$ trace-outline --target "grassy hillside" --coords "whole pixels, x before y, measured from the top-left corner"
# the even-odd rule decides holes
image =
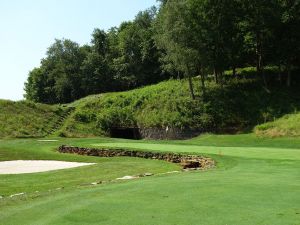
[[[62,107],[39,104],[24,101],[18,102],[0,100],[0,137],[32,137],[52,135],[67,137],[80,137],[108,135],[112,127],[162,128],[170,127],[183,129],[187,128],[209,132],[222,133],[252,131],[255,126],[275,119],[300,109],[300,90],[293,88],[287,88],[283,86],[271,85],[267,91],[251,72],[252,68],[238,69],[238,76],[245,77],[237,80],[228,78],[231,74],[226,74],[227,78],[223,85],[217,85],[212,81],[206,81],[206,95],[202,96],[199,78],[193,78],[196,100],[191,100],[187,80],[171,80],[162,82],[158,84],[126,92],[111,93],[89,96]],[[270,133],[277,133],[281,135],[298,135],[288,127],[285,132],[273,129]],[[269,124],[260,126],[256,130],[260,135],[269,126],[274,126]]]
[[[260,125],[256,126],[255,131],[256,134],[260,136],[278,137],[285,136],[292,136],[290,137],[300,136],[300,113],[295,113],[293,114],[289,114],[282,117],[272,122],[270,122]]]
[[[299,94],[294,94],[300,91],[278,87],[273,87],[268,91],[262,87],[260,82],[252,79],[246,79],[239,81],[231,81],[221,87],[214,84],[214,82],[207,82],[207,92],[204,98],[199,87],[199,80],[195,77],[194,82],[196,89],[197,100],[191,100],[188,89],[188,85],[186,80],[173,80],[167,81],[154,85],[126,92],[112,93],[90,96],[70,104],[77,109],[68,119],[61,130],[56,134],[72,137],[105,135],[108,132],[110,127],[161,127],[192,128],[206,131],[223,132],[227,132],[251,130],[255,125],[272,120],[300,108]]]
[[[24,101],[16,102],[4,100],[0,100],[0,137],[39,137],[44,136],[50,134],[54,130],[56,130],[63,121],[64,116],[66,116],[67,110],[62,108],[63,107],[38,104]]]

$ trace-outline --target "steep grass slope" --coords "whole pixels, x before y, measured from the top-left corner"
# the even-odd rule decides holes
[[[74,102],[64,107],[39,104],[24,101],[16,102],[0,100],[0,137],[36,137],[53,135],[67,137],[80,137],[108,135],[113,127],[165,128],[192,129],[204,132],[220,132],[224,133],[250,131],[258,124],[272,121],[286,114],[294,112],[300,109],[300,90],[272,85],[268,90],[262,87],[261,82],[253,78],[226,81],[220,86],[211,81],[206,81],[206,93],[204,97],[200,88],[200,82],[198,78],[194,78],[196,100],[191,100],[187,80],[171,80],[162,82],[158,84],[126,92],[111,93],[89,96]],[[263,130],[258,127],[258,131]]]
[[[7,137],[39,137],[48,135],[59,127],[63,122],[64,118],[67,114],[68,110],[58,106],[53,106],[23,101],[17,102],[10,101],[4,100],[0,100],[0,138]]]
[[[299,91],[280,87],[273,87],[268,91],[261,86],[261,83],[256,80],[247,79],[238,81],[231,81],[221,86],[213,84],[215,82],[207,82],[206,92],[206,96],[202,96],[202,92],[199,86],[200,81],[195,77],[194,82],[196,89],[197,100],[192,100],[189,95],[188,84],[186,80],[173,80],[167,81],[154,85],[126,92],[112,93],[90,96],[80,100],[70,105],[77,108],[68,119],[62,128],[57,134],[70,137],[93,136],[104,135],[108,133],[111,127],[130,127],[151,128],[155,127],[162,128],[171,127],[182,128],[190,128],[204,131],[223,132],[232,132],[250,130],[256,125],[264,122],[271,121],[285,114],[300,108],[300,102],[298,96]]]
[[[256,134],[260,136],[277,137],[285,136],[289,136],[293,137],[300,136],[300,113],[295,113],[293,114],[289,114],[282,117],[272,122],[270,122],[256,126],[255,131]]]

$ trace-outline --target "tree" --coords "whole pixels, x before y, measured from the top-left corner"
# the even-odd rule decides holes
[[[83,97],[80,82],[81,78],[80,67],[83,61],[86,56],[84,51],[80,48],[78,44],[67,39],[59,40],[56,39],[54,44],[49,47],[46,54],[46,58],[41,60],[41,67],[30,72],[27,83],[24,88],[28,92],[25,96],[29,99],[47,103],[65,103]]]
[[[148,84],[155,83],[162,80],[159,58],[159,53],[154,43],[153,38],[152,24],[155,18],[156,12],[155,7],[139,13],[138,14],[133,22],[126,22],[122,23],[118,30],[117,39],[118,56],[113,60],[113,64],[116,80],[120,82],[125,89],[132,88]]]
[[[267,64],[266,57],[266,50],[272,42],[272,34],[274,34],[274,30],[279,21],[279,6],[277,0],[246,0],[242,1],[245,14],[243,21],[243,28],[246,33],[245,38],[248,41],[250,49],[256,56],[256,62],[257,74],[262,76],[265,86],[267,86],[267,82],[265,74],[263,69],[265,64]]]
[[[205,99],[206,93],[205,83],[208,76],[214,74],[216,83],[222,86],[225,81],[224,71],[231,69],[233,76],[237,78],[236,73],[236,67],[251,66],[256,65],[257,74],[263,79],[266,91],[268,82],[264,69],[264,65],[278,65],[280,69],[284,68],[287,75],[286,80],[287,87],[292,84],[292,70],[299,65],[300,39],[300,33],[298,28],[300,24],[300,0],[171,0],[159,0],[160,4],[159,11],[154,7],[145,11],[139,12],[133,21],[124,22],[118,27],[114,27],[107,31],[95,29],[93,33],[90,45],[80,46],[76,43],[66,39],[56,40],[54,44],[49,47],[45,58],[41,62],[41,66],[31,71],[25,86],[26,98],[47,103],[62,103],[69,102],[87,95],[112,91],[122,91],[158,82],[169,77],[187,77],[191,98],[195,100],[193,77],[200,75],[200,83],[203,99]]]
[[[189,26],[192,27],[190,31],[193,35],[191,40],[194,40],[194,47],[198,52],[199,62],[201,62],[201,68],[205,69],[209,72],[215,74],[215,79],[217,84],[221,80],[224,70],[231,68],[233,72],[235,76],[235,70],[241,60],[244,50],[244,43],[243,36],[244,34],[241,29],[242,16],[243,14],[241,0],[205,0],[201,1],[193,0],[188,0],[187,3],[190,13],[189,14]]]
[[[34,68],[33,70],[29,72],[29,76],[26,83],[25,84],[25,89],[24,87],[25,93],[24,97],[29,100],[37,102],[48,102],[48,93],[46,93],[46,89],[48,85],[47,85],[46,81],[47,81],[46,77],[44,76],[45,74],[41,68]]]
[[[277,56],[280,60],[279,64],[283,64],[286,70],[287,75],[286,84],[287,86],[291,86],[292,81],[291,74],[292,65],[296,66],[300,64],[300,29],[299,31],[300,23],[300,0],[280,0],[281,13],[280,16],[280,25],[276,28],[278,28],[275,33],[277,46]]]
[[[113,80],[112,73],[110,70],[109,65],[107,61],[107,57],[109,50],[109,42],[107,33],[104,31],[99,29],[95,29],[92,35],[92,39],[91,41],[92,45],[81,66],[81,72],[82,76],[81,81],[81,87],[84,92],[84,96],[92,94],[108,92],[113,90]]]
[[[163,50],[165,54],[162,56],[162,60],[167,66],[164,68],[170,71],[171,70],[175,70],[184,73],[188,79],[189,83],[189,88],[192,100],[196,98],[195,97],[194,90],[192,80],[192,74],[196,73],[197,52],[191,45],[192,36],[190,36],[191,32],[191,27],[187,22],[188,14],[189,12],[187,6],[187,0],[176,0],[172,1],[168,1],[164,4],[163,4],[158,16],[155,27],[156,27],[155,42],[159,49]]]

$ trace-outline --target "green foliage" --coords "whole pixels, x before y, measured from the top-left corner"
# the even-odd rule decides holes
[[[206,95],[203,99],[203,91],[199,86],[195,90],[196,100],[192,100],[189,95],[189,86],[187,80],[170,80],[154,85],[126,92],[112,93],[97,95],[92,95],[69,104],[68,107],[76,110],[65,118],[60,116],[56,117],[50,116],[40,122],[26,125],[24,121],[17,129],[17,135],[15,134],[11,125],[5,128],[5,122],[3,122],[2,136],[43,136],[49,133],[64,137],[79,137],[108,135],[111,128],[126,127],[132,127],[149,128],[154,127],[163,128],[172,127],[182,129],[187,128],[210,132],[239,132],[250,131],[255,125],[273,120],[285,114],[299,110],[300,106],[297,96],[300,90],[275,85],[267,90],[260,83],[256,78],[254,67],[236,69],[236,74],[241,79],[233,79],[231,70],[225,72],[225,79],[222,85],[218,85],[213,81],[206,80]],[[26,114],[27,121],[35,121],[39,118],[43,118],[43,112],[34,111]],[[277,77],[278,67],[266,67],[266,71],[270,76]],[[11,124],[16,124],[12,113],[13,109],[8,110],[3,106],[3,118],[5,113],[11,117]],[[195,88],[199,82],[198,77],[192,80]],[[54,125],[57,120],[61,126]],[[33,113],[35,120],[30,119]],[[17,117],[16,121],[21,119]]]
[[[133,21],[122,23],[119,28],[112,28],[106,32],[96,28],[92,34],[91,45],[78,46],[80,45],[67,39],[57,40],[49,48],[45,58],[41,62],[41,66],[32,70],[25,85],[25,98],[36,102],[49,103],[68,103],[88,95],[116,91],[126,90],[158,82],[169,77],[168,74],[162,74],[161,67],[159,60],[160,53],[154,44],[152,26],[156,13],[156,7],[139,13]]]
[[[117,57],[113,59],[112,65],[116,81],[121,83],[119,85],[126,89],[154,83],[162,79],[160,65],[158,58],[159,54],[153,40],[152,24],[156,13],[156,8],[152,8],[138,14],[133,22],[126,22],[121,24],[119,30],[117,37],[117,44],[118,50]]]
[[[300,135],[300,113],[296,113],[292,114],[289,114],[282,117],[271,122],[266,123],[256,126],[254,131],[258,136],[277,137],[285,136],[294,137],[299,137]]]
[[[78,112],[74,114],[74,117],[75,121],[79,122],[83,122],[83,123],[95,120],[95,116],[96,118],[95,114],[91,114],[87,111],[81,111],[83,112]]]
[[[97,119],[97,128],[98,128],[104,131],[108,131],[110,128],[117,127],[134,127],[135,125],[135,119],[133,118],[133,114],[131,109],[128,107],[124,107],[116,106],[114,107],[109,107],[103,110],[99,115]]]
[[[71,104],[76,106],[76,111],[66,122],[61,131],[68,136],[90,136],[107,134],[112,127],[157,127],[164,128],[168,127],[185,128],[192,128],[206,131],[225,132],[230,132],[244,131],[260,123],[273,120],[300,107],[297,97],[294,95],[298,91],[279,87],[275,87],[269,92],[261,86],[260,82],[254,79],[249,79],[237,80],[233,79],[222,86],[216,85],[213,81],[206,82],[207,90],[207,96],[205,100],[201,97],[202,93],[201,89],[195,89],[197,100],[193,100],[189,97],[188,80],[173,80],[162,82],[158,84],[126,92],[90,96]],[[251,74],[252,69],[245,69],[246,73],[245,77]],[[192,81],[196,84],[200,81],[196,78]]]
[[[37,102],[54,104],[55,103],[62,103],[69,102],[82,97],[81,93],[82,93],[80,67],[87,53],[88,49],[85,47],[80,47],[78,44],[67,39],[55,40],[55,43],[48,48],[47,57],[41,61],[41,66],[32,70],[29,74],[28,80],[25,84],[25,89],[26,93],[25,96],[27,100],[31,100]]]
[[[61,118],[65,115],[67,109],[57,106],[52,106],[25,101],[15,102],[10,101],[0,100],[0,138],[7,137],[39,137],[44,136],[51,133],[60,123]]]
[[[300,52],[299,46],[300,34],[299,30],[300,22],[299,17],[300,5],[299,1],[275,0],[226,0],[217,2],[213,0],[174,0],[172,1],[162,1],[158,10],[154,7],[138,13],[134,20],[121,23],[120,27],[113,27],[106,32],[96,28],[92,34],[91,45],[80,46],[76,43],[66,39],[56,40],[54,44],[49,47],[45,59],[41,59],[41,66],[32,70],[25,85],[26,98],[37,102],[50,103],[68,103],[88,95],[117,91],[123,91],[151,84],[174,77],[186,76],[189,80],[189,89],[191,97],[195,99],[194,86],[191,78],[200,75],[201,81],[202,99],[206,98],[205,81],[210,74],[214,74],[215,82],[222,84],[227,70],[231,70],[234,77],[238,79],[240,74],[254,73],[260,77],[266,89],[275,84],[269,81],[269,67],[277,67],[279,78],[276,84],[296,85],[298,81],[292,75],[292,70],[299,68]],[[255,68],[248,71],[238,69],[246,66]],[[175,120],[178,115],[169,115]]]

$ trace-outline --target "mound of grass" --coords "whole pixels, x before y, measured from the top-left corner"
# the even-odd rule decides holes
[[[196,89],[196,100],[191,99],[189,93],[188,84],[186,80],[170,80],[154,85],[126,92],[112,93],[90,96],[75,102],[70,105],[76,107],[75,111],[72,115],[66,122],[58,134],[71,137],[98,136],[108,134],[111,127],[121,127],[160,128],[172,127],[182,129],[187,128],[205,131],[222,132],[251,130],[257,124],[269,121],[300,108],[300,103],[296,96],[299,91],[280,87],[273,87],[268,91],[262,87],[260,82],[255,79],[250,79],[234,80],[228,81],[222,85],[217,85],[213,82],[208,81],[206,84],[206,96],[202,96],[202,92],[199,86],[200,81],[196,77],[193,82]]]
[[[255,132],[258,136],[279,137],[286,136],[295,137],[299,137],[300,135],[300,113],[293,113],[295,114],[290,114],[283,116],[283,117],[276,120],[275,121],[262,124],[255,127]]]
[[[62,107],[37,104],[21,101],[22,102],[0,101],[0,137],[31,137],[43,136],[51,134],[64,137],[83,137],[104,136],[109,134],[112,128],[131,128],[135,127],[142,128],[163,128],[191,129],[203,132],[233,133],[251,131],[256,125],[272,121],[284,115],[300,109],[300,90],[294,87],[288,88],[276,85],[269,80],[270,87],[267,89],[262,86],[262,82],[255,75],[255,68],[248,67],[237,69],[237,74],[240,78],[236,79],[231,76],[229,70],[225,74],[222,84],[216,85],[214,81],[208,79],[206,83],[206,93],[204,97],[200,85],[200,81],[197,77],[193,79],[195,90],[196,100],[191,100],[187,80],[171,80],[138,89],[125,92],[109,93],[89,96]],[[267,67],[265,73],[273,75],[269,77],[276,78],[276,67]],[[68,114],[68,109],[76,109]]]
[[[185,127],[207,127],[211,126],[211,118],[206,112],[205,104],[199,105],[199,101],[192,101],[190,98],[186,81],[171,80],[155,85],[149,86],[131,91],[118,93],[110,93],[102,95],[88,97],[75,103],[77,107],[74,113],[62,130],[64,136],[78,136],[103,135],[107,133],[111,127],[164,127],[169,126],[182,128]]]
[[[38,104],[30,102],[24,101],[15,102],[11,101],[4,100],[0,100],[0,137],[39,137],[47,135],[51,133],[59,124],[63,122],[62,118],[66,113],[67,109],[57,106],[53,106],[42,104]]]

